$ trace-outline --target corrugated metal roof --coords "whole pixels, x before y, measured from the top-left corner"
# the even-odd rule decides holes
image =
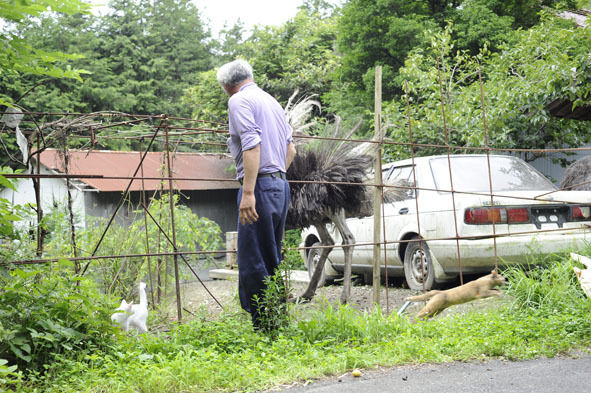
[[[221,154],[195,153],[176,153],[171,156],[175,189],[186,190],[202,190],[235,189],[239,188],[239,184],[235,179],[235,171],[232,167],[233,162],[229,156]],[[76,175],[100,175],[108,177],[132,177],[140,162],[141,158],[140,152],[104,151],[83,151],[69,150],[69,174]],[[161,152],[149,152],[143,163],[143,176],[155,178],[167,177],[166,164],[166,155]],[[115,179],[81,178],[80,181],[99,191],[125,191],[130,179]],[[41,153],[41,164],[60,173],[65,173],[63,161],[60,157],[57,149],[47,149]],[[144,190],[156,190],[161,188],[160,180],[144,180]],[[138,179],[133,181],[129,191],[138,191],[142,189],[142,181]],[[164,181],[163,187],[168,190],[168,182]],[[211,180],[181,180],[183,179],[213,179]],[[137,171],[137,177],[141,177],[141,171]]]

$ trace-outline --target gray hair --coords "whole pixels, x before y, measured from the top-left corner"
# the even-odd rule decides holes
[[[231,62],[225,64],[220,67],[217,72],[217,81],[223,86],[235,87],[239,83],[245,80],[249,79],[253,79],[253,72],[252,68],[249,63],[242,59],[238,59]]]

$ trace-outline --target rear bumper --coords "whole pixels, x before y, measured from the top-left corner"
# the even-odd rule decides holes
[[[494,239],[460,240],[428,241],[429,248],[443,269],[447,273],[458,273],[460,264],[463,272],[480,272],[495,266],[497,260],[499,266],[532,263],[537,262],[528,256],[553,253],[568,250],[574,250],[582,248],[591,241],[591,230],[582,232],[550,233],[541,233],[534,236],[529,235],[513,235]],[[496,250],[497,259],[495,259],[495,246]],[[458,242],[459,244],[459,258],[458,255]]]

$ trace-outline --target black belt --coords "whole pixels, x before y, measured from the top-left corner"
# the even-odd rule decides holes
[[[286,175],[284,172],[278,171],[277,172],[267,173],[259,173],[256,178],[272,177],[276,177],[286,180]],[[238,180],[241,185],[243,184],[243,178],[241,178]]]

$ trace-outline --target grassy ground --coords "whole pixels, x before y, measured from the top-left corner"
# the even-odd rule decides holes
[[[301,316],[292,309],[288,326],[273,337],[254,332],[246,315],[235,306],[212,321],[204,314],[177,328],[157,334],[122,337],[111,350],[82,354],[76,359],[66,358],[48,367],[46,377],[12,387],[21,392],[183,392],[254,391],[335,374],[339,375],[353,368],[369,368],[415,363],[498,358],[513,360],[556,355],[573,349],[587,347],[591,344],[591,301],[585,297],[572,273],[572,262],[565,254],[550,260],[547,268],[531,270],[527,273],[514,269],[503,272],[509,281],[506,291],[508,302],[496,302],[494,307],[473,310],[462,314],[448,314],[429,321],[411,324],[405,316],[385,315],[378,311],[360,311],[348,306],[342,307],[327,304]]]

